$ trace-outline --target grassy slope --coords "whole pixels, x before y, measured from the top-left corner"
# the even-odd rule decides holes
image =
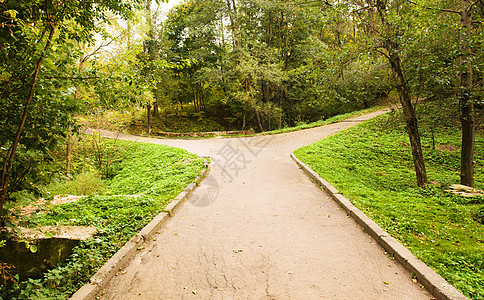
[[[380,126],[388,116],[382,116],[316,143],[297,150],[295,154],[352,201],[356,206],[407,247],[416,255],[469,297],[476,299],[484,299],[484,226],[476,221],[473,217],[477,210],[483,207],[484,199],[470,200],[443,192],[446,186],[459,181],[460,151],[431,150],[428,140],[423,140],[428,177],[433,184],[422,188],[416,188],[410,147],[408,145],[408,136],[402,131],[382,131]],[[476,184],[478,188],[484,189],[484,149],[476,145]],[[459,146],[459,133],[451,130],[435,134],[438,144]],[[482,143],[484,136],[477,138]]]
[[[336,123],[348,119],[353,118],[383,109],[384,106],[376,106],[366,109],[352,112],[334,116],[325,120],[321,120],[314,122],[310,123],[306,123],[292,127],[286,127],[279,129],[257,133],[244,135],[221,135],[227,137],[246,137],[262,135],[272,135],[302,130],[321,126]],[[200,138],[205,138],[203,137],[188,137],[196,139]]]
[[[204,160],[186,151],[168,146],[134,143],[124,159],[115,167],[117,175],[108,184],[108,193],[101,195],[91,195],[74,202],[54,206],[45,214],[39,214],[33,218],[32,222],[39,225],[93,225],[101,231],[94,239],[85,242],[75,250],[73,257],[67,263],[48,272],[43,279],[26,281],[16,286],[14,294],[10,294],[7,298],[16,297],[20,299],[65,299],[88,280],[99,267],[127,241],[139,231],[198,175],[204,166]],[[139,194],[137,197],[129,196]]]
[[[270,131],[259,133],[261,135],[270,135],[291,132],[306,129],[312,128],[329,124],[340,122],[340,121],[356,117],[370,113],[378,110],[384,108],[381,106],[376,106],[366,109],[352,112],[344,114],[334,116],[325,120],[321,120],[314,122],[306,124],[302,124],[297,126],[291,127],[287,127]]]

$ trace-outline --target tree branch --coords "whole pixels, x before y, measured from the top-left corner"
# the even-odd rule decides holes
[[[388,59],[390,59],[389,55],[382,51],[376,48],[374,48],[375,51],[381,54],[387,58]]]
[[[332,6],[328,1],[322,0],[314,0],[310,1],[303,2],[297,3],[293,3],[297,5],[301,5],[308,4],[318,2],[324,2],[324,4],[328,6]]]
[[[114,41],[118,39],[127,32],[125,30],[116,37],[111,39],[107,44],[103,44],[101,45],[96,49],[92,52],[86,56],[81,60],[82,63],[86,62],[90,57],[94,55],[98,52],[103,48],[108,46]]]
[[[461,15],[461,12],[453,10],[440,8],[430,7],[424,6],[415,2],[411,0],[407,0],[407,2],[411,4],[416,5],[425,9],[432,10],[438,10],[442,12],[446,12],[453,13]]]
[[[58,77],[43,77],[46,79],[56,79],[73,80],[86,80],[97,79],[101,78],[100,76],[82,77],[73,77],[65,76],[62,76]]]

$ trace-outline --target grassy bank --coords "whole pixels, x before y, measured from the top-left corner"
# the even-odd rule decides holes
[[[77,191],[79,187],[91,184],[94,177],[95,184],[102,187],[89,190],[89,194],[77,201],[51,206],[33,214],[23,225],[31,227],[53,225],[95,226],[101,232],[92,239],[82,242],[80,246],[76,247],[73,254],[68,261],[45,274],[44,278],[27,280],[16,284],[8,289],[3,288],[1,295],[2,299],[66,299],[81,286],[88,281],[98,268],[106,262],[120,247],[140,230],[195,178],[204,167],[204,160],[184,150],[167,146],[117,141],[116,159],[110,166],[110,175],[104,179],[84,174],[92,174],[84,170],[72,180],[52,184],[45,188],[58,191]],[[103,143],[112,143],[104,139]]]
[[[436,146],[433,150],[432,138],[423,138],[423,144],[428,175],[430,184],[422,188],[417,188],[408,138],[403,128],[388,130],[389,114],[378,118],[352,128],[314,144],[298,149],[295,155],[333,185],[365,213],[438,273],[469,297],[476,299],[484,299],[484,227],[483,223],[484,197],[466,198],[445,192],[449,185],[459,182],[460,150],[460,134],[457,129],[435,130],[433,137]],[[484,138],[482,134],[477,136],[475,165],[476,187],[484,190],[484,148],[482,144]]]
[[[283,133],[297,131],[317,127],[321,126],[335,123],[352,118],[353,118],[377,111],[384,108],[383,106],[376,106],[370,108],[351,112],[334,116],[324,120],[320,120],[315,122],[302,124],[292,127],[287,127],[270,131],[259,133],[261,135],[270,135]]]

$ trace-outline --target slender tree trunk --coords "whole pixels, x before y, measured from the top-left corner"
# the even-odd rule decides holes
[[[66,151],[66,174],[69,175],[71,170],[72,151],[72,136],[70,135],[69,134],[67,138]]]
[[[241,38],[239,32],[239,27],[237,7],[235,1],[226,0],[227,8],[231,25],[231,29],[233,37],[234,43],[237,49],[240,50],[241,48],[242,43],[241,42]]]
[[[153,105],[153,115],[154,117],[158,117],[159,115],[159,108],[158,103],[156,100]]]
[[[400,57],[398,53],[398,45],[394,36],[387,38],[384,42],[384,47],[388,53],[388,58],[392,69],[402,108],[412,151],[412,155],[415,168],[417,183],[418,186],[424,186],[427,182],[427,176],[423,156],[417,120],[414,109],[412,105],[410,96],[407,84],[401,64]],[[377,0],[375,4],[382,23],[386,29],[388,35],[394,31],[391,25],[386,18],[386,2],[381,0]]]
[[[474,187],[474,167],[473,163],[474,159],[475,139],[475,128],[474,111],[472,95],[472,70],[470,62],[471,53],[470,40],[472,22],[471,7],[469,0],[462,0],[461,23],[463,30],[461,34],[461,47],[463,54],[460,60],[460,63],[462,68],[460,88],[460,95],[459,99],[461,112],[462,136],[460,183],[467,186]]]
[[[147,116],[148,130],[148,134],[151,134],[151,122],[152,124],[151,117],[151,105],[149,102],[147,105]]]
[[[268,104],[270,100],[270,95],[271,87],[269,82],[265,82],[265,99]]]
[[[2,180],[2,184],[0,194],[0,223],[1,225],[3,207],[7,198],[9,182],[10,182],[10,173],[12,169],[17,149],[22,131],[25,124],[30,104],[33,98],[34,92],[38,77],[39,72],[41,68],[45,55],[51,44],[56,29],[57,23],[50,25],[50,29],[49,36],[47,40],[44,48],[44,52],[39,58],[36,65],[33,75],[32,81],[30,85],[29,94],[26,102],[24,105],[24,110],[13,142],[8,152],[7,159],[5,163],[4,171]]]
[[[259,114],[260,113],[256,110],[258,109],[255,109],[255,115],[258,128],[260,132],[263,132],[264,130],[264,128],[263,128]]]
[[[278,128],[281,129],[282,127],[283,108],[282,103],[283,105],[283,100],[284,90],[282,85],[280,86],[279,101],[279,105],[281,112],[279,118]]]
[[[272,129],[271,124],[271,112],[269,111],[267,115],[268,122],[267,120],[268,127],[267,125],[268,131],[270,131],[272,130],[271,127]]]
[[[66,147],[66,175],[69,175],[71,171],[72,153],[72,135],[68,134],[67,138]],[[83,70],[84,64],[87,58],[83,55],[82,54],[79,60],[79,64],[78,71],[80,72]],[[76,102],[79,98],[81,86],[79,82],[76,86],[74,96]],[[79,44],[80,48],[83,48],[83,45]]]
[[[426,170],[423,158],[423,152],[422,150],[417,120],[414,109],[412,105],[408,89],[401,66],[400,58],[394,47],[390,46],[388,50],[390,63],[393,71],[397,89],[399,93],[399,97],[402,107],[412,150],[412,155],[414,163],[418,187],[427,184],[427,179]]]
[[[246,122],[246,110],[244,109],[243,117],[242,130],[245,130]]]

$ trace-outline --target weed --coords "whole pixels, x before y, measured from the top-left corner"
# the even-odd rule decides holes
[[[79,174],[72,180],[56,180],[46,187],[52,195],[60,195],[64,194],[71,195],[84,195],[99,194],[103,194],[105,190],[105,181],[102,180],[100,175],[98,171],[94,170],[87,171],[87,170]]]

